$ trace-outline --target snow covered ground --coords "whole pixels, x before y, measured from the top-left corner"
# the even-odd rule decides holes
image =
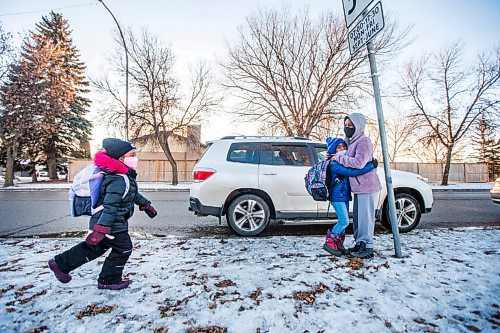
[[[489,183],[461,183],[445,185],[435,184],[431,184],[432,189],[435,190],[458,190],[456,191],[465,190],[490,190],[494,187],[492,182],[487,182]]]
[[[500,229],[465,229],[460,230],[417,231],[402,235],[404,259],[394,258],[392,235],[376,235],[376,257],[364,261],[346,258],[336,258],[321,250],[323,237],[279,237],[227,240],[212,238],[191,239],[171,238],[135,239],[135,251],[125,269],[125,276],[134,280],[131,288],[121,291],[101,291],[96,288],[96,278],[104,259],[100,258],[72,272],[73,279],[67,286],[57,282],[45,264],[51,257],[77,243],[78,239],[0,239],[0,332],[151,332],[420,332],[492,332],[500,329]]]
[[[54,191],[69,190],[71,183],[63,182],[57,182],[57,183],[41,181],[37,183],[25,182],[18,182],[15,186],[11,187],[4,188],[0,188],[1,191],[9,190],[16,191]],[[190,187],[190,183],[182,183],[175,186],[168,183],[158,182],[139,182],[139,188],[143,191],[188,191]]]

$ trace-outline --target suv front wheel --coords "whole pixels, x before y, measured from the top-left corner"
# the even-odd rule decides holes
[[[395,197],[395,203],[399,229],[400,233],[405,233],[410,231],[417,227],[420,221],[421,215],[421,209],[419,204],[417,200],[412,195],[404,193],[398,193]],[[384,206],[384,209],[382,223],[388,230],[391,230],[391,226],[389,216],[389,210],[387,202]]]
[[[242,236],[255,236],[263,232],[268,226],[270,218],[270,210],[268,204],[259,196],[251,194],[245,194],[247,195],[242,195],[234,199],[229,206],[226,217],[230,228],[236,233]]]

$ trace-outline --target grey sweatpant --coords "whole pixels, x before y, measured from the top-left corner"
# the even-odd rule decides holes
[[[353,217],[354,238],[356,243],[363,242],[365,243],[367,248],[373,248],[373,239],[375,223],[375,209],[379,194],[379,191],[374,193],[362,194],[354,194]]]

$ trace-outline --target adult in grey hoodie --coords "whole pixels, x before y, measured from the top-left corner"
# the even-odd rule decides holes
[[[364,258],[373,256],[373,238],[375,222],[375,209],[381,188],[381,184],[375,170],[356,177],[348,177],[354,197],[353,217],[354,235],[356,245],[350,249],[352,255],[357,257]],[[341,164],[346,167],[361,169],[373,159],[373,145],[371,141],[364,133],[366,122],[364,115],[360,113],[352,113],[344,118],[344,130],[348,147],[347,154],[343,155],[333,155],[334,159]]]

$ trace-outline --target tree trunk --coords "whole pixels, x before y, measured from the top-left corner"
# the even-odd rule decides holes
[[[47,163],[48,175],[49,179],[54,180],[58,180],[57,171],[57,159],[55,146],[55,142],[52,140],[50,140],[46,147],[45,152],[47,159]]]
[[[38,182],[37,177],[36,163],[33,162],[32,165],[32,183],[34,183]]]
[[[160,142],[160,144],[172,168],[172,185],[177,185],[178,183],[178,171],[177,164],[170,150],[168,143],[168,137],[167,139],[166,137],[165,142]]]
[[[448,185],[448,181],[450,168],[451,164],[451,159],[453,147],[453,145],[451,145],[447,147],[446,161],[442,179],[442,181],[441,185]]]
[[[3,187],[7,187],[14,186],[14,167],[16,151],[15,143],[12,144],[14,145],[7,145],[6,150],[7,148],[6,161],[6,169],[4,177],[4,183]]]

